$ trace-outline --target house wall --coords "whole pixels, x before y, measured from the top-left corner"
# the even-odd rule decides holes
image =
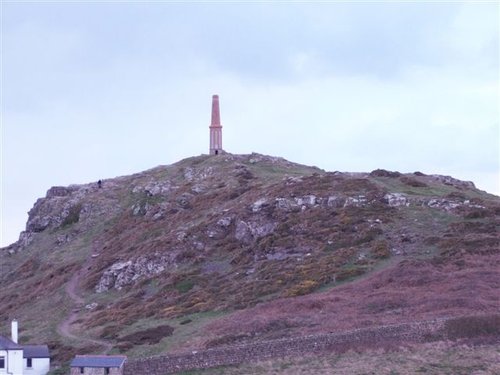
[[[83,375],[105,375],[105,369],[103,368],[93,368],[85,367],[84,370]],[[123,373],[123,368],[110,368],[109,374],[112,375],[122,375]],[[79,375],[83,374],[80,371],[80,367],[72,367],[70,373],[70,375]]]
[[[23,375],[23,350],[10,350],[6,351],[4,350],[0,350],[0,356],[5,356],[6,368],[0,370],[0,375],[8,374],[11,375]]]
[[[27,360],[25,357],[23,361],[24,371],[24,375],[46,375],[50,370],[50,359],[48,358],[32,358],[32,368],[28,368],[27,365]]]

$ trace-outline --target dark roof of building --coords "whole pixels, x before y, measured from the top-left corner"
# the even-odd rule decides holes
[[[23,347],[21,345],[17,344],[10,339],[6,338],[7,337],[0,336],[0,349],[5,350],[21,350]]]
[[[70,365],[72,367],[96,367],[101,368],[120,367],[123,365],[127,358],[126,356],[119,356],[91,355],[77,355],[72,361]]]
[[[24,345],[23,348],[24,349],[23,353],[23,357],[26,358],[50,358],[48,346],[46,345]]]

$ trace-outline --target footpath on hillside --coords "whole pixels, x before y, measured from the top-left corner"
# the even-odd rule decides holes
[[[69,313],[63,321],[59,323],[57,330],[60,335],[71,340],[76,340],[82,343],[102,347],[102,351],[98,354],[107,354],[112,350],[113,346],[112,344],[104,340],[90,338],[72,333],[72,326],[78,318],[79,313],[84,306],[85,301],[78,292],[78,288],[82,280],[84,271],[89,267],[93,257],[90,254],[89,256],[78,272],[74,273],[72,277],[65,287],[65,291],[70,300],[72,301],[73,305]]]

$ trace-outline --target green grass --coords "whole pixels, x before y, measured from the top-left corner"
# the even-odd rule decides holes
[[[397,178],[383,177],[370,177],[370,180],[374,181],[378,185],[383,188],[391,192],[397,192],[415,196],[434,197],[443,197],[453,192],[461,191],[455,187],[432,181],[426,181],[429,187],[416,187],[410,186],[404,183]]]
[[[500,373],[500,363],[498,359],[500,352],[500,345],[469,347],[464,345],[454,346],[448,343],[439,342],[430,344],[414,345],[409,348],[401,348],[394,351],[386,351],[382,349],[366,351],[361,353],[350,351],[343,354],[332,353],[321,356],[307,356],[265,361],[237,366],[224,366],[203,370],[196,370],[180,372],[177,374],[194,375],[231,375],[284,374],[288,375],[303,374],[316,374],[320,375],[335,374],[343,375],[360,374],[400,375],[413,374],[444,375],[495,374]]]
[[[175,284],[175,289],[176,289],[181,293],[186,293],[194,287],[194,281],[190,279],[185,279],[180,281]]]

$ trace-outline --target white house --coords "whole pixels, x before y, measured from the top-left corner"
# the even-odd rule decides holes
[[[0,375],[46,375],[50,369],[50,360],[49,351],[47,345],[22,345],[18,344],[18,324],[15,319],[12,323],[12,335],[11,339],[0,336]]]

